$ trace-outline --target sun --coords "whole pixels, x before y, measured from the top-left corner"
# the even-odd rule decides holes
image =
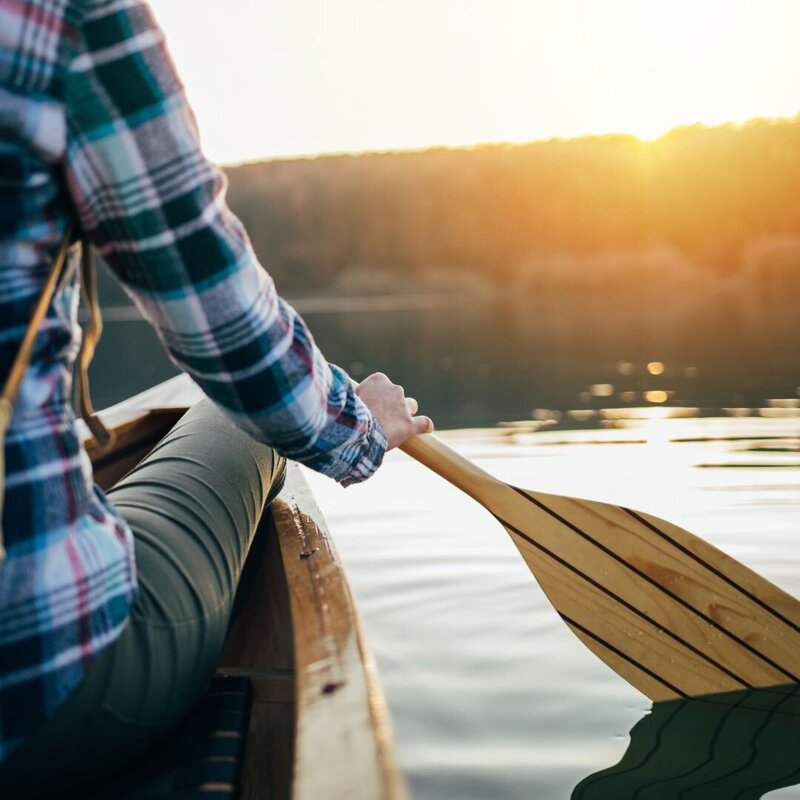
[[[266,157],[527,141],[625,132],[650,143],[679,125],[738,123],[756,117],[794,117],[799,110],[800,52],[794,39],[800,26],[800,1],[771,0],[768,14],[761,5],[740,0],[497,0],[406,0],[401,4],[354,0],[325,4],[310,0],[275,5],[231,0],[222,15],[215,0],[194,0],[190,27],[182,0],[150,0],[162,25],[198,118],[203,140],[212,159],[226,162]]]

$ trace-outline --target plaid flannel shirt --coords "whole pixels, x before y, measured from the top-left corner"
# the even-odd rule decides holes
[[[191,111],[150,11],[141,0],[0,0],[0,382],[4,381],[68,220],[75,217],[156,331],[169,354],[247,433],[345,484],[367,478],[379,465],[387,444],[383,430],[355,394],[346,374],[325,361],[300,317],[277,296],[271,279],[258,263],[240,223],[226,207],[224,176],[202,156]],[[89,463],[78,436],[70,400],[70,374],[78,345],[76,269],[73,262],[37,338],[33,361],[23,383],[6,441],[7,472],[3,521],[8,556],[0,566],[0,761],[22,742],[81,683],[97,653],[118,636],[128,617],[136,582],[130,530],[93,483]]]

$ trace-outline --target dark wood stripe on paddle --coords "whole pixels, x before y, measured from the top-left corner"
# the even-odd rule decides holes
[[[496,519],[505,527],[569,571],[612,599],[645,622],[655,630],[666,635],[681,646],[704,660],[718,670],[740,684],[742,688],[751,689],[756,687],[711,657],[708,653],[701,650],[659,623],[654,621],[642,611],[609,589],[514,526],[495,514]],[[611,651],[617,653],[643,672],[655,678],[670,689],[675,688],[639,663],[624,655],[613,646],[587,630],[587,635]],[[560,610],[556,609],[563,618],[568,619]],[[581,626],[575,623],[576,628],[584,630]],[[682,696],[688,696],[681,692],[677,693]]]
[[[621,506],[619,508],[634,519],[680,551],[691,558],[697,563],[741,593],[753,602],[785,624],[796,632],[800,634],[800,627],[771,606],[734,581],[723,572],[707,562],[698,555],[674,539],[635,511]]]
[[[623,651],[601,638],[597,634],[566,615],[559,611],[558,613],[565,622],[620,658],[626,661],[639,670],[669,689],[677,695],[684,698],[690,697],[677,687],[667,681],[661,676],[651,670],[635,660]]]
[[[549,515],[626,568],[696,615],[705,622],[731,639],[793,682],[800,683],[800,678],[748,643],[679,596],[653,579],[648,574],[627,562],[609,548],[598,542],[584,531],[524,490],[512,486],[515,492]],[[539,546],[530,537],[513,527],[507,525],[510,529],[532,544]],[[670,633],[675,639],[696,652],[700,653],[675,635]],[[612,593],[606,593],[623,603],[626,607],[630,606]],[[751,689],[751,684],[742,682],[740,678],[735,678]],[[643,616],[637,609],[636,614]],[[726,674],[733,675],[727,669]],[[596,584],[605,591],[601,584]],[[503,519],[497,518],[505,525]],[[712,660],[703,654],[708,661]],[[664,627],[659,625],[659,630]]]

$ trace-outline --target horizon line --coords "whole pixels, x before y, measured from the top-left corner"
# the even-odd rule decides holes
[[[336,150],[246,158],[241,160],[217,161],[217,165],[224,168],[234,168],[266,163],[315,160],[320,159],[385,155],[420,154],[441,150],[462,151],[507,147],[519,147],[556,142],[569,142],[596,139],[627,138],[645,145],[652,145],[678,132],[694,129],[703,129],[708,130],[730,128],[742,128],[756,124],[775,124],[800,122],[800,111],[790,116],[757,116],[743,120],[727,120],[723,122],[711,123],[700,121],[680,123],[653,137],[639,135],[631,132],[618,130],[591,132],[573,135],[562,135],[556,134],[547,137],[530,139],[513,139],[444,144],[436,144],[402,147],[371,148],[362,150]]]

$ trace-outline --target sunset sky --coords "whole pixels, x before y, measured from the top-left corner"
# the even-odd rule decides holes
[[[653,139],[676,125],[699,121],[710,124],[760,117],[787,117],[800,113],[800,1],[792,0],[289,0],[280,3],[261,0],[151,0],[195,109],[207,153],[220,162],[314,154],[515,141],[622,131]]]

